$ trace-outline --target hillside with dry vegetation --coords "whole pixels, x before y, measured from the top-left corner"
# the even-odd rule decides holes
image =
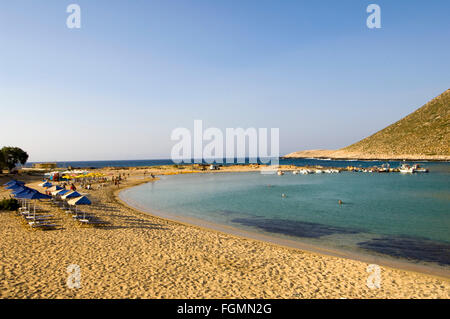
[[[393,124],[358,142],[339,150],[327,150],[305,151],[297,152],[286,155],[285,157],[313,157],[375,159],[415,159],[450,160],[450,89],[407,116]]]

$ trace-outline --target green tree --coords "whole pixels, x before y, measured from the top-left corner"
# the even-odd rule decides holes
[[[17,147],[3,147],[0,151],[0,168],[2,169],[6,168],[10,170],[17,166],[16,165],[20,163],[20,164],[24,165],[28,159],[29,155],[24,151],[21,149]]]

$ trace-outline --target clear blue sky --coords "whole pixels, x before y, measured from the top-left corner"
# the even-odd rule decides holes
[[[1,1],[0,8],[0,109],[2,118],[0,144],[18,146],[29,152],[31,161],[168,158],[173,143],[169,135],[175,127],[192,128],[194,119],[202,119],[206,127],[279,127],[282,154],[303,149],[336,148],[345,146],[371,134],[406,115],[450,87],[450,1],[379,1],[221,0],[101,1],[83,0]],[[366,7],[371,3],[379,4],[382,11],[382,28],[374,31],[366,27]],[[66,28],[66,6],[75,2],[81,6],[81,30]]]

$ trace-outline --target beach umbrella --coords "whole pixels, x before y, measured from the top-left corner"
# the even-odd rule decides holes
[[[75,206],[76,211],[74,212],[77,212],[77,206],[80,205],[91,205],[91,201],[85,196],[81,196],[81,197],[74,198],[68,201],[68,204],[74,206]],[[85,219],[85,210],[83,214],[83,219]]]
[[[57,190],[50,193],[54,196],[59,196],[57,195],[61,196],[69,192],[69,190],[63,189],[59,190]]]
[[[21,196],[21,198],[32,200],[47,199],[51,199],[51,196],[43,194],[37,191],[33,192],[28,192],[28,193]],[[36,212],[36,206],[34,201],[34,217]]]
[[[26,200],[21,197],[27,193],[27,191],[26,190],[22,190],[17,193],[12,193],[16,199],[22,200],[22,204],[20,205],[25,206],[26,206]]]
[[[25,183],[20,181],[14,180],[12,180],[8,182],[3,185],[4,186],[11,186],[15,184],[20,184],[24,185]]]
[[[54,191],[63,189],[64,188],[58,185],[54,185],[56,186],[53,186],[47,189],[47,191],[52,192]]]
[[[46,188],[51,187],[53,184],[47,181],[45,182],[38,185],[38,186]]]
[[[32,189],[24,185],[21,186],[10,189],[12,190],[12,193],[14,193],[29,189]]]
[[[58,190],[51,192],[51,195],[55,197],[55,200],[58,196],[60,197],[70,192],[70,190],[62,189],[60,190]],[[65,202],[62,202],[64,209],[65,207]]]
[[[12,195],[13,195],[17,198],[25,199],[26,198],[22,196],[28,195],[29,193],[33,193],[37,192],[37,191],[33,189],[27,188],[28,189],[23,189],[12,193]]]
[[[37,191],[33,189],[28,187],[22,187],[18,189],[17,189],[12,192],[13,195],[17,195],[22,193],[35,192]]]
[[[6,187],[6,189],[10,190],[14,190],[24,187],[24,184],[13,184],[11,185]]]
[[[81,197],[74,198],[68,201],[69,204],[72,205],[91,205],[91,201],[85,196],[79,196]]]
[[[16,199],[23,200],[23,204],[26,208],[27,206],[27,196],[31,193],[37,192],[36,190],[26,187],[23,188],[12,193]],[[30,207],[27,208],[30,209]]]
[[[35,200],[33,199],[51,199],[51,196],[43,194],[37,191],[31,191],[26,194],[22,196],[23,198]]]
[[[74,198],[82,196],[81,194],[75,191],[72,191],[72,192],[64,194],[64,195],[60,197],[65,200],[66,199]]]

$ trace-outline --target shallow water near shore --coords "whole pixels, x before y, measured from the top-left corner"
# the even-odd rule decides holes
[[[128,203],[157,215],[169,214],[229,226],[278,238],[287,239],[337,250],[382,257],[450,270],[450,165],[446,163],[433,165],[431,173],[413,175],[345,172],[338,174],[293,175],[289,172],[282,176],[253,173],[223,173],[162,176],[160,181],[142,185],[123,191],[119,196]],[[337,204],[340,199],[344,204]]]

